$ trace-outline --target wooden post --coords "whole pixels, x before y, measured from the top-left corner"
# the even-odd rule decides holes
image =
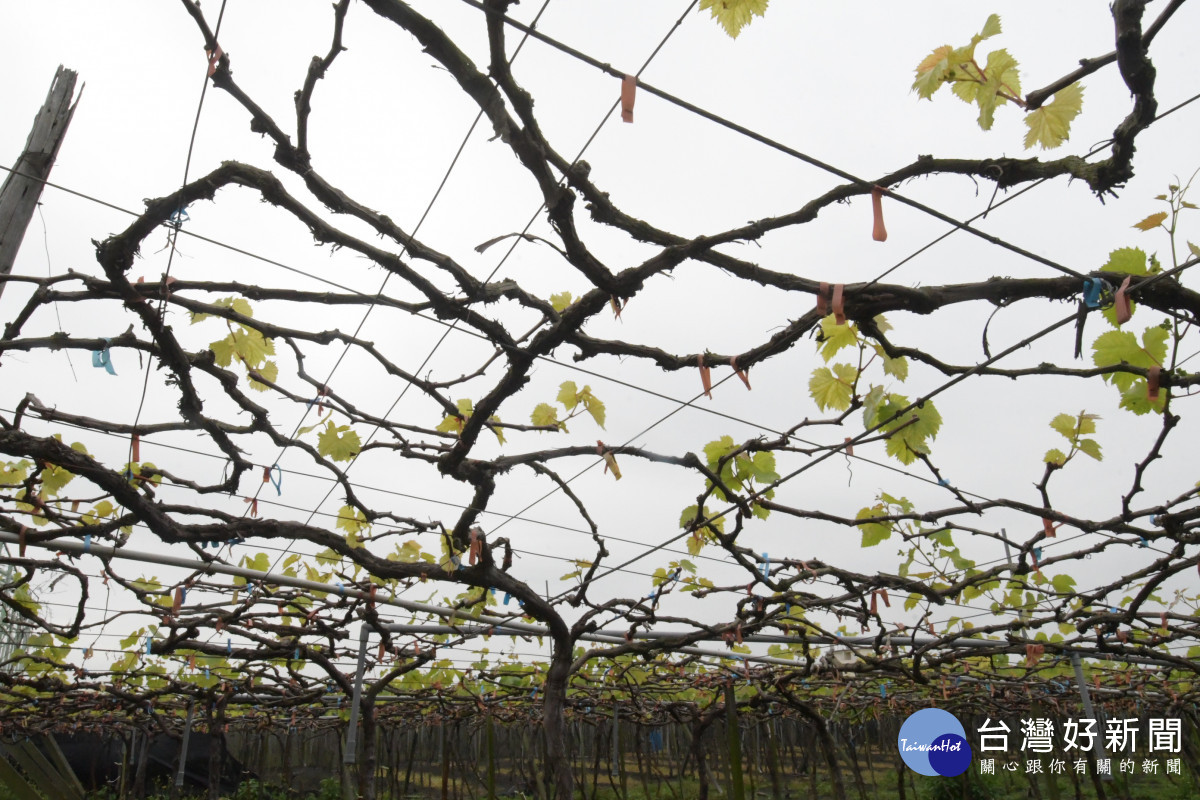
[[[45,181],[48,177],[77,103],[71,104],[77,76],[75,72],[59,65],[44,104],[35,118],[25,149],[0,188],[0,277],[10,274],[27,227],[35,210]],[[5,288],[5,282],[0,282],[0,296]]]

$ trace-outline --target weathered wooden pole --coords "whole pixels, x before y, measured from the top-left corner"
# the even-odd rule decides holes
[[[0,277],[10,274],[27,227],[33,215],[45,181],[48,177],[78,101],[72,103],[77,74],[59,65],[44,104],[37,115],[23,152],[0,188]],[[0,295],[7,284],[0,280]]]

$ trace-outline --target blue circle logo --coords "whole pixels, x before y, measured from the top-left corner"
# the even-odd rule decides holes
[[[904,763],[911,769],[921,775],[952,777],[962,774],[970,765],[972,754],[963,725],[954,715],[942,709],[930,708],[916,711],[907,718],[900,729],[897,745]]]

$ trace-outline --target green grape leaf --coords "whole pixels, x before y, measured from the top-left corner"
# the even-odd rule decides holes
[[[573,303],[573,298],[571,292],[563,292],[549,296],[549,300],[554,310],[561,313]]]
[[[769,0],[700,0],[700,10],[709,10],[713,18],[717,20],[731,38],[736,38],[744,27],[752,22],[754,16],[764,16]]]
[[[904,497],[897,498],[885,492],[880,492],[879,499],[883,502],[891,506],[897,506],[905,513],[911,512],[915,507],[911,501]],[[951,544],[952,542],[951,534],[949,530],[943,530],[932,535],[933,541],[940,541],[943,534],[946,538],[944,543]]]
[[[987,19],[983,28],[977,38],[980,41],[990,38],[1001,33],[1002,31],[1000,15],[995,14],[991,14]]]
[[[1064,143],[1069,136],[1071,122],[1081,110],[1083,90],[1080,84],[1076,82],[1058,91],[1051,102],[1045,104],[1025,117],[1025,123],[1029,129],[1023,142],[1026,149],[1031,149],[1036,143],[1043,149],[1053,149]]]
[[[1058,415],[1050,422],[1050,427],[1072,442],[1076,436],[1076,431],[1077,419],[1067,414],[1063,413]]]
[[[846,347],[857,346],[859,340],[857,327],[849,323],[838,325],[833,314],[821,319],[821,342],[820,353],[827,364],[837,352]]]
[[[1153,360],[1153,364],[1148,364],[1145,366],[1161,365],[1165,362],[1167,354],[1167,347],[1166,343],[1170,333],[1165,327],[1155,326],[1145,330],[1143,334],[1143,347],[1148,356]]]
[[[574,409],[578,403],[578,389],[576,385],[573,381],[565,381],[560,386],[560,390],[556,400],[561,404],[569,411]]]
[[[336,527],[345,530],[349,534],[357,536],[361,532],[370,530],[371,524],[362,511],[349,505],[345,505],[338,511]]]
[[[1147,254],[1139,248],[1120,248],[1110,252],[1109,261],[1099,269],[1103,271],[1114,272],[1136,275],[1147,275]]]
[[[147,481],[156,486],[160,485],[162,481],[162,476],[158,472],[156,465],[150,462],[142,462],[139,467],[132,464],[129,465],[134,474],[133,482],[136,484],[139,480]]]
[[[258,376],[272,383],[276,382],[278,378],[278,365],[273,361],[268,360],[263,364],[255,368],[254,371]],[[251,376],[249,382],[251,389],[262,392],[267,391],[270,387],[265,383],[260,382]]]
[[[273,341],[263,335],[258,331],[240,326],[230,335],[233,339],[233,346],[237,356],[245,363],[250,366],[257,366],[266,360],[267,355],[274,355],[275,351]]]
[[[229,367],[235,354],[236,346],[233,334],[231,333],[223,339],[210,343],[209,347],[214,354],[216,364],[221,367]]]
[[[436,426],[435,430],[445,433],[449,433],[457,436],[461,434],[466,420],[470,418],[473,412],[473,403],[470,399],[464,398],[456,401],[456,407],[458,411],[458,415],[448,415]]]
[[[707,519],[713,515],[706,505],[702,511],[698,511],[698,506],[694,504],[682,510],[679,525],[681,529],[687,529],[700,520]],[[724,516],[712,520],[704,526],[714,528],[718,531],[724,533]]]
[[[489,423],[495,423],[488,426],[489,428],[498,440],[499,444],[504,445],[506,441],[503,430],[498,424],[502,422],[498,415],[489,416]]]
[[[89,511],[83,515],[82,522],[86,525],[91,525],[96,524],[99,520],[110,516],[114,516],[116,510],[111,502],[105,500],[99,502]]]
[[[1007,99],[999,94],[1005,89],[1015,96],[1019,96],[1020,90],[1018,63],[1005,49],[990,52],[985,68],[986,80],[979,88],[975,99],[980,109],[978,123],[981,129],[989,131],[993,124],[995,108],[1006,103]]]
[[[408,563],[412,563],[420,560],[422,553],[422,549],[419,543],[415,540],[410,539],[405,541],[402,545],[396,547],[393,553],[388,555],[388,560]]]
[[[925,57],[916,68],[916,77],[912,85],[912,89],[916,90],[920,99],[931,99],[932,95],[943,85],[950,70],[950,59],[953,53],[953,47],[944,44]],[[968,102],[974,99],[973,95]]]
[[[361,442],[359,436],[349,425],[335,426],[332,421],[328,421],[324,430],[318,434],[318,453],[331,458],[335,461],[350,461],[361,451]]]
[[[39,477],[42,485],[42,492],[47,496],[52,497],[58,495],[76,476],[61,466],[51,464],[42,470]]]
[[[715,472],[717,468],[719,460],[726,456],[736,448],[736,444],[731,436],[725,435],[719,439],[710,442],[704,446],[704,451],[708,467]]]
[[[861,546],[865,548],[876,546],[890,537],[892,532],[892,522],[888,521],[859,522],[858,526],[862,534]],[[856,519],[863,520],[887,515],[887,508],[880,503],[872,507],[864,507],[856,514]]]
[[[251,318],[253,317],[253,311],[251,306],[246,299],[240,297],[236,298],[230,297],[221,302],[220,305],[224,305],[240,315]]]
[[[779,480],[780,476],[776,471],[776,462],[774,454],[768,451],[761,451],[754,454],[751,459],[752,469],[752,476],[758,483],[769,484]]]
[[[0,486],[13,486],[21,484],[27,479],[29,472],[33,465],[31,461],[25,460],[14,462],[0,463]]]
[[[834,364],[832,370],[826,367],[816,368],[809,382],[809,392],[822,412],[830,408],[840,411],[850,408],[853,392],[853,386],[859,371],[850,364]]]
[[[1168,216],[1168,212],[1163,211],[1152,214],[1141,221],[1131,226],[1142,231],[1147,231],[1152,230],[1160,226]]]
[[[269,572],[271,565],[271,560],[267,553],[263,552],[259,552],[253,556],[244,555],[239,562],[241,566],[261,572]]]
[[[877,417],[878,410],[880,405],[885,400],[885,393],[883,387],[879,386],[872,386],[863,399],[863,416],[866,423],[869,427]]]
[[[1045,463],[1055,464],[1061,466],[1066,463],[1067,457],[1061,450],[1055,448],[1047,451],[1043,459]]]
[[[771,515],[771,509],[762,504],[762,500],[769,500],[773,499],[776,492],[772,489],[765,492],[761,497],[751,500],[751,508],[753,516],[758,519],[765,520]]]
[[[913,463],[919,455],[930,453],[927,440],[935,438],[942,422],[941,416],[931,401],[926,401],[922,406],[914,408],[883,425],[881,431],[890,435],[886,447],[887,453],[906,465]],[[874,418],[864,420],[869,428],[893,417],[908,405],[908,398],[890,393],[878,407]]]
[[[872,346],[881,359],[885,374],[895,377],[902,382],[906,380],[908,376],[908,361],[905,357],[890,358],[887,354],[882,345],[876,344]]]
[[[975,103],[977,99],[981,85],[980,82],[973,80],[959,80],[952,83],[951,89],[954,94],[968,104]]]
[[[604,404],[591,391],[589,386],[585,386],[579,395],[579,401],[583,403],[585,409],[593,418],[600,428],[605,429],[606,411]]]
[[[1076,583],[1075,579],[1068,575],[1064,574],[1054,576],[1051,580],[1051,584],[1057,593],[1064,594],[1068,594],[1073,592]],[[1071,626],[1071,632],[1074,633],[1074,628]]]
[[[536,426],[556,426],[565,431],[566,429],[565,423],[561,422],[557,416],[557,409],[552,405],[545,403],[541,403],[536,406],[531,415],[531,423]]]
[[[1079,450],[1083,452],[1092,458],[1098,461],[1103,461],[1101,447],[1097,441],[1093,439],[1081,439],[1078,443]]]
[[[1166,355],[1166,339],[1169,333],[1161,327],[1150,327],[1143,334],[1143,345],[1139,346],[1136,336],[1132,332],[1115,330],[1100,335],[1093,343],[1093,360],[1096,365],[1102,367],[1124,363],[1137,367],[1148,368],[1162,363]],[[1116,386],[1124,392],[1135,382],[1136,376],[1119,372],[1105,375],[1105,380]]]
[[[1120,406],[1127,409],[1140,416],[1151,412],[1162,413],[1169,393],[1167,389],[1160,389],[1157,400],[1152,401],[1148,398],[1147,381],[1143,378],[1135,378],[1122,392]]]

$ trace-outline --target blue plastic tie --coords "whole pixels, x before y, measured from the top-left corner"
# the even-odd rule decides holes
[[[945,478],[939,478],[938,483],[939,486],[950,488],[950,482]]]
[[[111,339],[105,337],[104,341],[106,345],[104,350],[92,351],[92,366],[98,368],[103,368],[110,375],[114,376],[117,374],[111,360],[111,356],[109,346]]]
[[[227,655],[232,655],[232,651],[233,653],[231,638],[227,638]]]
[[[152,636],[147,636],[145,640],[145,650],[147,654],[152,654]]]
[[[268,473],[269,478],[272,484],[277,491],[277,495],[281,496],[282,471],[277,462],[270,469]]]
[[[1034,557],[1040,562],[1042,555],[1042,547],[1034,547],[1033,550]]]
[[[887,683],[880,684],[880,695],[882,699],[886,699],[887,695]]]
[[[294,656],[294,660],[300,660],[301,656],[300,655],[300,649],[298,646],[295,650]]]
[[[204,673],[206,679],[210,678],[209,668],[205,666]]]
[[[503,604],[507,606],[509,603],[511,598],[509,593],[505,592],[503,596]]]
[[[1100,299],[1104,282],[1098,278],[1085,278],[1083,282],[1083,301],[1086,307],[1091,308],[1097,308],[1100,304]]]
[[[339,594],[343,596],[345,595],[345,588],[342,582],[338,581],[336,583]]]
[[[91,541],[91,534],[89,533],[84,536],[83,548],[82,553],[84,554],[88,554],[90,549]]]
[[[1140,547],[1143,548],[1147,548],[1148,546],[1148,541],[1145,537],[1141,537],[1140,540]]]
[[[187,211],[187,206],[181,206],[171,213],[169,217],[170,222],[177,227],[181,226],[185,222],[190,221],[190,217]]]

